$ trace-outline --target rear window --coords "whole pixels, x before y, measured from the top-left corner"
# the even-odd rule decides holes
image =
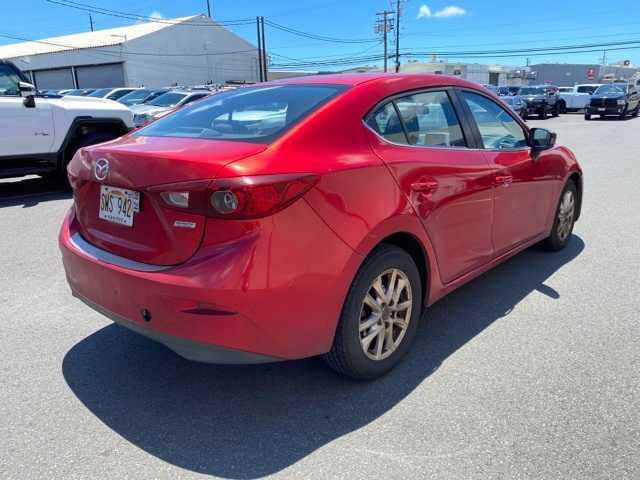
[[[138,136],[176,137],[267,142],[276,137],[302,118],[346,88],[342,86],[330,85],[284,85],[263,87],[244,88],[218,94],[177,111],[175,114],[159,120],[138,132]]]

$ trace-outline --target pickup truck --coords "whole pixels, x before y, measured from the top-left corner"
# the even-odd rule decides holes
[[[16,177],[31,174],[39,175],[57,180],[66,181],[66,168],[68,163],[79,148],[115,139],[133,128],[133,113],[125,106],[112,100],[80,96],[42,95],[28,81],[27,77],[13,63],[0,59],[0,178]]]
[[[578,111],[585,108],[590,103],[591,97],[600,84],[581,84],[570,87],[559,87],[559,95],[561,103],[560,108],[561,113]]]

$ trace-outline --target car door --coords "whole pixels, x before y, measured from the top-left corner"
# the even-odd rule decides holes
[[[447,283],[489,261],[493,253],[491,234],[493,211],[492,176],[490,167],[482,151],[470,148],[454,106],[448,89],[435,89],[400,95],[388,100],[373,110],[367,118],[367,124],[379,135],[371,147],[387,165],[420,219],[435,250],[436,260],[442,281]]]
[[[552,201],[555,178],[548,163],[549,159],[532,157],[531,150],[528,144],[528,132],[513,115],[489,97],[475,91],[461,90],[460,96],[472,119],[475,132],[488,162],[495,173],[493,184],[494,186],[493,244],[496,257],[539,235],[545,231],[550,206]]]
[[[34,107],[26,107],[18,89],[18,85],[21,80],[11,66],[4,64],[0,64],[0,157],[14,156],[45,153],[49,153],[54,137],[53,124],[51,108],[49,104],[36,98]]]

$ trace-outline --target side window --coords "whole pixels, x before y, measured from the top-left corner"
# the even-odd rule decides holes
[[[491,100],[481,95],[466,91],[462,91],[462,96],[469,108],[480,132],[484,147],[486,149],[498,150],[503,149],[515,149],[527,147],[527,138],[525,132],[512,116],[500,106]]]
[[[0,64],[0,96],[16,96],[20,95],[18,87],[20,79],[13,69],[9,66]]]
[[[465,140],[452,104],[447,92],[431,92],[419,93],[400,98],[395,101],[403,121],[407,133],[409,144],[419,146],[456,147],[466,147]]]
[[[377,109],[369,115],[366,121],[367,125],[385,139],[391,142],[401,144],[407,144],[407,140],[402,125],[392,102],[388,102]]]

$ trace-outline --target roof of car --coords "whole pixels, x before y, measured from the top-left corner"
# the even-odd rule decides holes
[[[481,87],[477,83],[461,79],[459,77],[439,74],[419,74],[385,73],[360,73],[338,74],[323,74],[289,78],[277,80],[269,83],[274,84],[333,84],[353,86],[366,83],[381,83],[408,80],[415,81],[419,80],[426,85],[451,85],[464,86],[474,88]]]

